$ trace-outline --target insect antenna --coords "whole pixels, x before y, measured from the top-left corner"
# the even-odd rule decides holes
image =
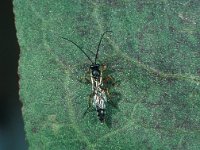
[[[96,65],[96,61],[98,57],[98,54],[101,43],[102,40],[104,35],[108,32],[113,32],[111,31],[105,31],[102,35],[101,37],[98,45],[96,54],[95,59],[95,63]]]
[[[79,45],[72,41],[66,38],[62,37],[60,37],[72,43],[78,47],[85,55],[92,63],[93,64],[94,64],[92,60],[85,52]]]

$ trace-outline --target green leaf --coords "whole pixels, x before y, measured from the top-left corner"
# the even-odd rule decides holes
[[[148,1],[142,0],[88,1],[44,0],[38,1],[14,0],[14,9],[16,20],[17,35],[21,49],[19,65],[20,85],[20,97],[23,104],[23,112],[26,134],[30,150],[41,149],[56,150],[67,149],[78,150],[85,149],[112,150],[120,149],[125,150],[140,149],[186,149],[191,150],[200,149],[200,66],[200,17],[199,0],[152,0]],[[107,119],[105,124],[100,124],[95,111],[88,112],[84,118],[83,114],[88,106],[88,101],[92,86],[79,82],[79,77],[84,77],[85,73],[90,65],[90,62],[78,48],[70,42],[61,38],[61,36],[69,39],[75,42],[83,48],[93,60],[101,34],[107,30],[112,30],[114,34],[107,34],[103,40],[100,50],[98,62],[108,65],[104,75],[109,74],[119,83],[109,87],[110,97],[108,96],[117,107],[107,104]]]

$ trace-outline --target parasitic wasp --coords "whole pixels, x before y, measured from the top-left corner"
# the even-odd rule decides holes
[[[62,37],[64,39],[72,43],[80,50],[81,50],[91,63],[90,67],[89,65],[90,79],[92,88],[92,92],[90,96],[89,103],[89,105],[85,113],[87,112],[87,110],[91,107],[91,103],[95,109],[97,113],[98,118],[101,123],[104,123],[105,121],[105,117],[106,103],[108,102],[107,98],[106,93],[108,93],[108,89],[104,87],[104,80],[102,76],[103,71],[106,69],[106,66],[101,64],[97,63],[97,60],[100,48],[101,43],[105,34],[113,31],[105,31],[101,36],[96,52],[94,62],[88,55],[79,45],[72,41],[66,38]],[[111,77],[107,77],[105,80],[107,81],[111,79],[112,81],[112,78]]]

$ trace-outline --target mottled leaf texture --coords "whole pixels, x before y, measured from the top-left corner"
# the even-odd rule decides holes
[[[200,0],[194,0],[87,0],[14,0],[14,9],[18,40],[21,50],[19,64],[20,86],[20,98],[23,103],[23,113],[26,135],[30,150],[157,150],[200,150],[200,14]],[[106,123],[102,125],[96,116],[96,112],[92,110],[83,115],[88,106],[89,95],[91,94],[91,85],[82,82],[87,73],[87,69],[91,62],[87,58],[74,44],[60,37],[67,38],[77,43],[93,60],[102,33],[108,30],[114,31],[103,38],[97,62],[108,65],[103,75],[113,77],[117,84],[108,86],[110,103],[107,104]]]

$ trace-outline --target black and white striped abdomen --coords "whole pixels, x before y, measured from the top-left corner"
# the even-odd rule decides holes
[[[96,92],[94,96],[93,106],[96,108],[98,118],[102,124],[105,120],[105,116],[106,106],[105,102],[106,104],[107,100],[105,92],[101,89],[100,88],[96,91],[94,92]]]

